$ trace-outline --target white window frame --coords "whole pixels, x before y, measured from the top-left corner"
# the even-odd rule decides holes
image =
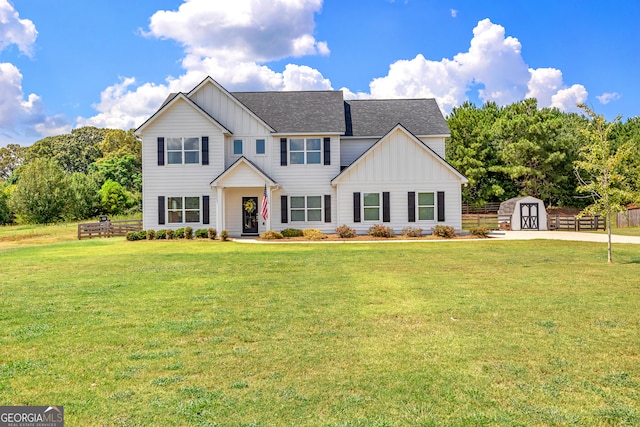
[[[323,207],[323,196],[289,196],[289,214],[292,222],[322,222]],[[294,207],[293,199],[303,199],[304,203],[303,207],[298,206]],[[309,200],[311,198],[319,200],[319,206],[310,207]],[[305,219],[294,219],[295,217],[294,212],[298,213],[302,212]],[[317,219],[309,219],[311,212],[317,213]]]
[[[167,165],[181,165],[200,164],[201,156],[201,142],[200,137],[166,137],[166,145]],[[187,162],[187,154],[195,152],[196,156],[195,161],[191,161]],[[171,154],[175,154],[180,152],[180,162],[172,161],[172,157]],[[195,139],[195,149],[189,147],[188,150],[185,146],[186,142],[192,143]],[[171,144],[179,141],[180,148],[170,148]]]
[[[381,222],[382,197],[382,192],[362,192],[362,217],[363,221],[370,222]],[[367,205],[366,203],[368,195],[378,195],[378,201],[377,205]],[[377,212],[377,219],[368,219],[366,215],[367,211],[374,211],[375,209]]]
[[[198,196],[171,196],[167,198],[167,223],[172,224],[187,224],[191,223],[195,224],[201,222],[201,211],[202,213],[201,198]],[[192,208],[194,207],[187,208],[187,199],[197,200],[197,208]],[[172,200],[179,200],[180,206],[172,208]],[[175,220],[172,218],[172,214],[177,214],[179,220]],[[197,213],[197,220],[193,220],[194,213]],[[189,215],[192,220],[187,220]]]
[[[231,151],[234,157],[235,156],[242,156],[244,153],[244,140],[241,138],[236,138],[232,140],[232,144]],[[240,142],[240,153],[236,153],[236,142]]]
[[[289,154],[289,165],[321,165],[322,163],[323,150],[322,139],[321,137],[308,137],[306,138],[289,138],[288,142]],[[294,141],[298,142],[302,140],[302,149],[298,149],[294,150],[292,146]],[[318,161],[311,163],[309,161],[309,155],[318,154]],[[301,153],[303,158],[303,162],[295,161],[294,160],[293,154],[300,154]],[[318,146],[318,149],[311,149],[310,144],[317,142]]]
[[[418,221],[428,221],[433,222],[436,218],[436,205],[437,201],[436,195],[437,195],[436,191],[430,191],[424,190],[426,191],[416,191],[416,217]],[[431,204],[426,203],[420,204],[420,194],[431,194],[433,199]],[[425,219],[421,218],[421,208],[426,209],[432,209],[432,219]]]
[[[266,138],[256,138],[254,141],[255,154],[258,156],[266,156],[267,148],[267,142]],[[263,141],[263,146],[264,150],[262,153],[258,152],[258,141]]]

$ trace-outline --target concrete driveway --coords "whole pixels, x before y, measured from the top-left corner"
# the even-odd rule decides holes
[[[556,231],[492,231],[489,236],[495,238],[514,240],[531,240],[538,239],[561,240],[595,242],[599,242],[606,243],[608,239],[607,234],[584,232]],[[621,243],[640,244],[640,236],[623,236],[614,234],[612,237],[612,243]]]

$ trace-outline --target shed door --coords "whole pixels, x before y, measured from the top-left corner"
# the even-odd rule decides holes
[[[521,226],[521,230],[539,230],[539,218],[538,203],[521,203],[520,206]]]

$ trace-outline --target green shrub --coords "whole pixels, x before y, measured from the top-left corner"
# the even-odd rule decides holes
[[[158,240],[162,240],[167,239],[167,230],[161,229],[162,230],[158,230],[155,234],[155,238]]]
[[[299,237],[303,236],[303,231],[298,229],[288,228],[284,230],[283,229],[281,233],[283,237]]]
[[[336,228],[336,232],[340,238],[352,238],[356,237],[356,231],[352,228],[349,227],[345,224],[341,226]]]
[[[146,235],[147,240],[154,240],[155,238],[156,232],[153,230],[147,230]]]
[[[214,228],[210,228],[207,230],[209,239],[215,240],[217,235],[217,230]]]
[[[409,237],[418,237],[422,235],[423,229],[419,227],[406,227],[402,229],[402,235]]]
[[[197,229],[195,232],[195,237],[199,239],[204,239],[208,238],[208,230],[206,229]]]
[[[175,237],[175,231],[170,229],[167,229],[166,232],[166,238],[169,239],[174,239]]]
[[[146,240],[147,238],[147,234],[146,230],[142,230],[137,232],[138,234],[138,240]]]
[[[489,229],[485,227],[480,226],[478,227],[474,227],[469,230],[470,234],[471,234],[478,237],[488,237],[490,231]]]
[[[220,235],[221,240],[223,241],[227,241],[229,237],[228,231],[227,230],[223,230]]]
[[[191,227],[186,227],[184,231],[184,237],[187,239],[192,239],[193,237],[193,228]]]
[[[455,230],[454,228],[450,226],[438,225],[433,228],[433,230],[432,234],[439,237],[446,238],[453,238],[455,235]]]
[[[325,238],[323,232],[317,229],[315,229],[309,228],[311,229],[307,229],[303,230],[303,236],[308,240],[319,240]]]
[[[277,231],[273,230],[269,230],[260,234],[260,238],[267,240],[277,239],[281,239],[283,238],[283,234]]]
[[[126,233],[126,240],[131,241],[135,241],[140,240],[139,233],[134,231],[133,231]]]
[[[183,228],[177,228],[179,229],[175,230],[175,234],[174,235],[176,239],[180,239],[185,238],[185,229]]]
[[[371,226],[368,231],[368,234],[373,237],[378,237],[389,238],[393,236],[394,232],[392,228],[380,224],[376,224],[376,225]]]

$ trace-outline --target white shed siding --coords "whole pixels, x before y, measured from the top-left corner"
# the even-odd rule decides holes
[[[209,195],[211,203],[211,224],[215,224],[215,193],[211,190],[209,183],[224,170],[223,135],[217,126],[185,102],[180,101],[162,113],[160,119],[153,122],[145,129],[143,136],[142,150],[143,166],[143,227],[147,229],[170,228],[178,228],[185,225],[173,224],[158,225],[158,196],[196,196]],[[209,165],[194,164],[190,165],[168,165],[166,161],[166,137],[200,137],[209,136]],[[157,166],[157,137],[165,137],[165,166]],[[188,224],[194,228],[201,228],[203,224]]]

